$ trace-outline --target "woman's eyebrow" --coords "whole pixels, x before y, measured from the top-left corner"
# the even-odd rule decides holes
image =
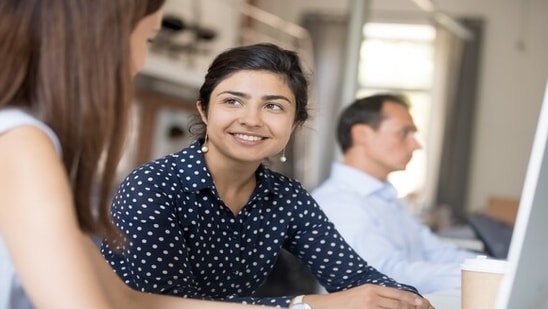
[[[235,91],[231,91],[227,90],[227,91],[220,92],[217,96],[224,94],[228,94],[236,96],[241,97],[248,99],[251,97],[250,95],[243,92]]]
[[[292,102],[291,100],[284,96],[280,95],[266,95],[261,98],[264,100],[282,100],[286,101],[291,104]]]
[[[228,94],[240,97],[247,99],[251,98],[251,95],[244,93],[245,92],[226,90],[228,91],[225,91],[221,92],[217,95]],[[265,95],[261,97],[264,100],[282,100],[286,101],[291,104],[292,102],[291,100],[286,97],[282,95]]]

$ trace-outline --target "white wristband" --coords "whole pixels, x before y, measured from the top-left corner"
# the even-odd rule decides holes
[[[296,304],[304,302],[303,301],[304,295],[298,295],[300,296],[296,296],[292,301],[292,304]]]
[[[289,308],[292,309],[312,309],[311,306],[303,302],[303,299],[305,295],[301,295],[297,296],[293,299]]]

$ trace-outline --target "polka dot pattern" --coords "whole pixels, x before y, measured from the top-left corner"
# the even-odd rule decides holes
[[[134,170],[121,184],[113,201],[112,212],[114,223],[126,234],[127,240],[122,244],[103,242],[101,251],[117,274],[131,287],[143,291],[206,299],[212,299],[268,305],[287,306],[292,297],[260,298],[253,297],[254,293],[272,270],[282,247],[286,248],[307,265],[328,291],[339,291],[367,283],[396,287],[416,292],[413,288],[396,282],[367,265],[344,241],[306,190],[297,182],[261,166],[256,173],[258,184],[247,204],[236,216],[226,207],[220,198],[197,142],[179,152],[148,163]]]

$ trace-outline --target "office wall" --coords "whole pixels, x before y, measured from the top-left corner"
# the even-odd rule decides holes
[[[514,196],[519,197],[521,192],[545,85],[548,75],[548,37],[545,32],[548,27],[548,1],[543,0],[463,1],[456,2],[445,0],[448,9],[458,14],[480,15],[486,17],[485,39],[480,80],[479,105],[476,122],[477,133],[475,137],[469,186],[468,206],[474,209],[482,207],[490,195]],[[517,47],[521,36],[523,40],[523,48]],[[527,10],[522,13],[524,3]],[[528,17],[526,21],[522,20],[522,16]]]
[[[476,133],[474,137],[467,203],[468,210],[478,210],[484,207],[488,197],[494,195],[516,197],[520,196],[539,111],[548,74],[548,0],[438,0],[434,2],[445,12],[457,16],[483,17],[486,22],[479,80],[478,107],[475,122]],[[298,22],[302,13],[306,11],[325,11],[344,13],[351,4],[351,0],[343,1],[319,0],[280,0],[276,1],[260,0],[255,4],[290,21]],[[411,19],[422,14],[411,0],[372,0],[371,16],[383,18],[393,18]]]

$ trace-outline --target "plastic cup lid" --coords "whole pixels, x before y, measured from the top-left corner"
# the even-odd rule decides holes
[[[486,256],[477,256],[476,258],[468,259],[467,258],[461,266],[462,270],[483,272],[496,273],[505,273],[507,266],[507,261],[487,258]]]

